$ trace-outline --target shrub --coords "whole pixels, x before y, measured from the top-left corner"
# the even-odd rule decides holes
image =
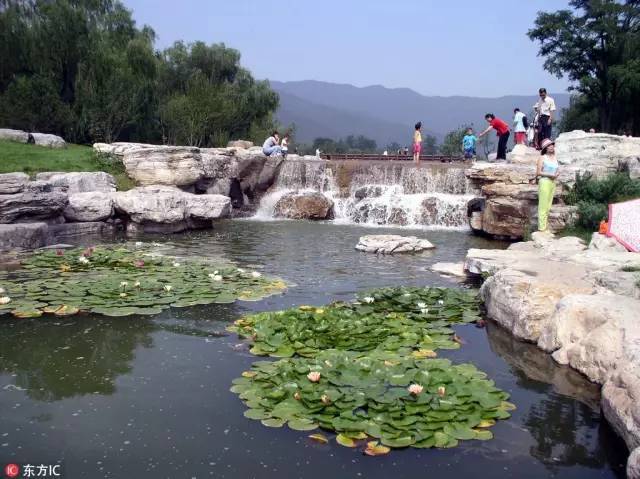
[[[589,173],[576,175],[576,181],[564,200],[569,204],[577,206],[579,215],[578,226],[592,230],[596,230],[601,220],[606,219],[608,214],[608,204],[624,201],[640,197],[640,180],[631,179],[627,173],[614,173],[602,179],[596,179]]]

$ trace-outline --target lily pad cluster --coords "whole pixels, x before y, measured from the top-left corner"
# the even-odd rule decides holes
[[[389,452],[385,447],[455,447],[459,440],[487,440],[493,437],[488,429],[496,420],[508,418],[514,406],[508,402],[508,394],[496,388],[493,382],[471,364],[454,365],[446,359],[418,359],[380,351],[365,354],[336,350],[320,352],[313,358],[287,358],[276,362],[258,361],[240,378],[233,381],[232,391],[238,394],[250,409],[245,412],[246,417],[262,421],[265,426],[278,427],[285,425],[294,430],[310,431],[319,427],[337,432],[337,442],[344,446],[354,447],[361,441],[368,440],[366,454],[375,455]],[[322,434],[313,434],[312,438],[324,442]]]
[[[216,266],[203,260],[185,260],[155,255],[143,248],[109,247],[78,248],[37,253],[24,259],[18,269],[11,271],[0,271],[0,314],[10,313],[18,317],[37,317],[45,313],[60,315],[71,315],[83,311],[113,316],[124,316],[136,314],[156,314],[169,307],[182,307],[214,303],[231,303],[237,300],[256,300],[282,291],[287,286],[283,281],[273,278],[268,278],[257,272],[248,272],[231,265]]]
[[[476,321],[479,317],[479,302],[476,294],[470,291],[439,288],[385,288],[363,295],[353,303],[338,302],[324,307],[303,306],[283,311],[258,313],[238,320],[228,329],[241,337],[250,339],[253,344],[251,352],[257,355],[267,355],[275,357],[290,357],[295,354],[310,357],[325,349],[337,349],[362,352],[377,349],[410,353],[431,357],[435,356],[434,350],[460,348],[450,324]]]

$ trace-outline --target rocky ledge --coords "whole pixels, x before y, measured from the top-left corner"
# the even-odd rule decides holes
[[[433,249],[436,247],[427,240],[411,236],[387,235],[367,235],[361,237],[355,248],[360,251],[381,254],[407,253],[418,252],[429,249]]]
[[[230,215],[231,201],[228,196],[216,194],[192,194],[173,187],[160,185],[140,187],[124,192],[117,192],[114,178],[105,172],[84,172],[62,173],[39,173],[33,182],[25,173],[0,174],[0,250],[14,248],[30,249],[82,235],[112,233],[122,228],[130,233],[143,232],[170,233],[199,228],[209,228],[213,226],[213,221]]]
[[[481,192],[481,196],[470,201],[467,208],[470,227],[475,232],[513,240],[522,239],[526,233],[537,229],[537,185],[529,184],[535,177],[535,168],[541,153],[523,145],[517,145],[507,157],[507,161],[498,163],[478,162],[465,172],[470,184]],[[549,226],[551,231],[559,231],[576,221],[576,208],[564,204],[563,199],[568,189],[575,181],[576,174],[589,173],[599,178],[616,171],[628,171],[631,177],[640,177],[640,139],[604,134],[592,134],[581,131],[560,134],[556,141],[557,157],[561,167],[553,205],[550,213]]]
[[[532,241],[513,244],[507,250],[469,250],[464,267],[471,274],[481,274],[487,278],[480,291],[486,306],[488,316],[517,337],[536,344],[539,348],[550,353],[557,362],[568,365],[584,374],[592,381],[602,385],[601,404],[605,416],[632,451],[640,446],[640,331],[640,255],[628,252],[603,236],[595,234],[589,246],[577,238],[567,237],[557,239],[548,234],[534,233]],[[637,463],[640,458],[640,448],[631,455],[628,467],[629,477],[639,477]]]

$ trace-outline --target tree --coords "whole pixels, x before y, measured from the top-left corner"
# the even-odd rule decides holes
[[[448,132],[444,139],[443,143],[440,147],[441,154],[451,156],[460,156],[462,151],[462,140],[465,134],[468,127],[466,125],[455,130]]]
[[[561,10],[551,13],[539,12],[534,27],[527,33],[530,39],[540,43],[539,55],[545,57],[544,68],[559,77],[565,75],[575,84],[571,87],[581,95],[580,109],[597,111],[601,131],[613,132],[626,128],[640,134],[640,114],[634,106],[640,98],[640,2],[636,0],[617,1],[613,0],[571,0],[569,4],[572,10]]]
[[[433,155],[437,154],[438,150],[437,140],[435,136],[431,135],[426,135],[424,142],[424,153],[427,155]]]

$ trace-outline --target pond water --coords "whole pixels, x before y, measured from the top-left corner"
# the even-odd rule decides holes
[[[455,328],[465,343],[459,351],[443,351],[440,355],[458,362],[473,362],[511,395],[518,408],[510,420],[500,421],[493,429],[494,441],[464,441],[455,449],[399,450],[383,457],[366,457],[358,450],[313,443],[304,432],[268,428],[243,416],[244,405],[229,389],[232,380],[256,360],[236,338],[223,332],[228,323],[251,311],[274,310],[302,304],[320,305],[338,299],[351,300],[356,292],[369,288],[396,285],[430,285],[460,287],[456,283],[427,270],[436,261],[461,261],[468,249],[504,246],[457,231],[429,231],[424,234],[439,248],[420,255],[379,257],[354,251],[358,236],[388,230],[301,222],[230,221],[219,224],[215,231],[145,239],[162,243],[158,250],[174,255],[219,257],[281,277],[294,284],[285,294],[260,301],[169,310],[155,317],[102,318],[95,316],[18,320],[3,316],[0,321],[0,463],[63,464],[65,478],[351,478],[426,477],[455,478],[476,476],[508,478],[604,478],[623,477],[627,451],[602,418],[598,404],[598,388],[573,371],[559,366],[532,345],[521,343],[491,324],[483,330],[470,325]]]

